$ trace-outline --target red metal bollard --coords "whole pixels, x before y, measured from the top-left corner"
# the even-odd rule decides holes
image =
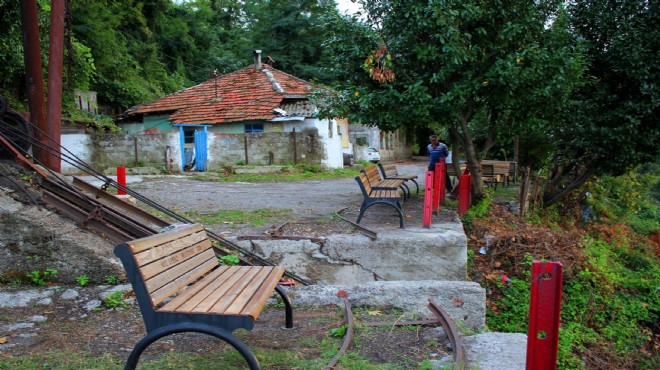
[[[459,192],[458,211],[459,215],[465,214],[469,208],[470,204],[470,199],[471,193],[470,195],[471,185],[471,174],[464,174],[459,177]]]
[[[447,173],[446,160],[442,157],[439,162],[440,166],[436,166],[436,172],[440,180],[439,189],[439,203],[443,205],[445,200],[446,194],[446,171]]]
[[[532,279],[530,303],[530,319],[528,332],[526,366],[526,370],[553,370],[557,368],[558,346],[561,302],[562,298],[562,275],[563,265],[559,262],[545,262],[533,261],[532,268]]]
[[[426,171],[425,188],[424,206],[423,215],[423,228],[430,228],[432,216],[433,208],[432,210],[433,190],[433,171]]]
[[[433,173],[433,193],[432,212],[436,214],[439,214],[440,192],[441,183],[439,175],[441,174],[439,170],[440,164],[436,163],[435,171]]]
[[[122,166],[118,166],[120,167],[117,167],[117,181],[120,186],[125,188],[126,186],[126,168]],[[125,191],[118,187],[117,192],[118,195],[126,195]]]

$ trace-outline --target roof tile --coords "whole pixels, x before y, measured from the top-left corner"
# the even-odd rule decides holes
[[[279,107],[285,97],[293,95],[307,97],[310,93],[318,88],[310,83],[265,65],[259,72],[252,67],[244,68],[168,95],[158,100],[133,107],[127,111],[127,115],[157,113],[169,113],[174,112],[170,117],[171,122],[177,124],[213,124],[249,120],[268,120],[277,116],[272,109]],[[299,111],[311,112],[311,109],[303,109]],[[278,85],[283,92],[276,89]]]

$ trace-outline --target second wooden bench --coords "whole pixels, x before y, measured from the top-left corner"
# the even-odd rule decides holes
[[[400,227],[404,229],[403,214],[400,201],[401,199],[398,190],[381,190],[373,189],[364,173],[360,173],[355,179],[358,183],[363,195],[363,201],[360,208],[360,212],[357,221],[358,225],[359,224],[366,210],[373,205],[378,204],[384,204],[392,207],[397,211],[400,222]]]

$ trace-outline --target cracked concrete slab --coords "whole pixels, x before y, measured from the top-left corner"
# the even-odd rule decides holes
[[[339,291],[347,292],[351,306],[394,307],[402,309],[409,318],[421,318],[434,317],[428,307],[429,297],[439,304],[464,331],[479,331],[485,329],[485,291],[479,284],[472,282],[460,281],[376,281],[360,284],[316,285],[288,288],[288,292],[294,305],[337,305],[343,307],[343,301],[336,296]]]
[[[382,280],[392,281],[439,280],[463,281],[466,277],[467,261],[467,240],[460,223],[436,223],[429,229],[412,227],[404,229],[395,229],[379,233],[376,240],[357,234],[330,235],[323,246],[307,240],[296,241],[286,240],[272,240],[234,241],[247,250],[285,267],[291,272],[319,284],[338,284],[361,283]]]

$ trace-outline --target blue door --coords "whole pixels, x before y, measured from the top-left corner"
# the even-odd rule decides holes
[[[207,151],[207,136],[206,127],[202,130],[195,131],[194,139],[195,145],[195,169],[198,171],[206,171]]]

